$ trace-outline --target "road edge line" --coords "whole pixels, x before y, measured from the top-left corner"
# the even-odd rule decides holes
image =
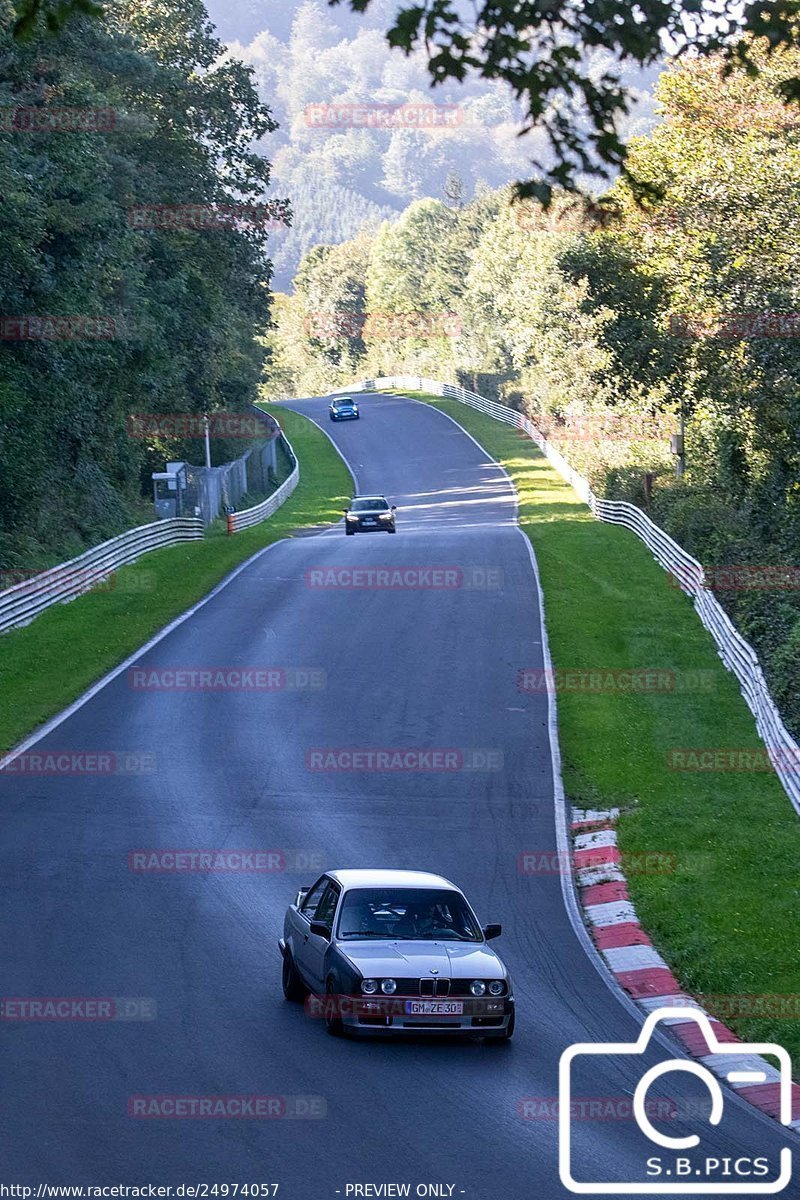
[[[610,964],[591,938],[577,893],[577,884],[566,816],[566,799],[564,791],[557,727],[557,705],[555,693],[555,677],[550,653],[544,608],[544,598],[533,543],[515,515],[515,527],[525,540],[528,549],[538,597],[543,656],[546,672],[548,703],[548,733],[553,771],[555,822],[561,886],[568,918],[584,950],[600,977],[624,1009],[643,1027],[649,1011],[626,992]],[[507,470],[456,419],[433,404],[403,395],[406,400],[432,408],[458,427],[505,475],[515,495],[516,515],[519,510],[518,494]],[[728,1084],[725,1093],[739,1106],[743,1106],[750,1114],[774,1127],[777,1119],[767,1106],[760,1106]],[[673,1057],[695,1061],[697,1057],[676,1034],[671,1039],[656,1026],[653,1036]],[[779,1127],[800,1135],[800,1119]],[[792,1082],[793,1096],[800,1096],[800,1086]],[[759,1086],[771,1089],[776,1085],[767,1083]],[[708,1017],[725,1028],[717,1018]],[[601,820],[609,815],[597,813]],[[770,1068],[771,1064],[764,1060],[764,1067]],[[564,863],[569,863],[568,871],[564,870]],[[727,1076],[722,1074],[723,1081],[727,1084]]]

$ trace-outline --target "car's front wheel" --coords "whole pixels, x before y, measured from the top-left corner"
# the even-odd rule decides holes
[[[282,972],[282,986],[284,995],[287,1000],[294,1002],[301,1002],[307,994],[307,989],[297,971],[290,953],[287,948],[284,954]]]
[[[346,536],[350,536],[354,535],[355,531],[354,529],[348,528],[346,525],[345,530]]]

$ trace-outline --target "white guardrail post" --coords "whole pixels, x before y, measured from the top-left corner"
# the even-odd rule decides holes
[[[299,463],[290,443],[282,431],[279,439],[293,464],[291,473],[272,495],[262,502],[251,508],[227,515],[227,531],[229,535],[261,522],[274,513],[290,496],[299,482],[300,474]]]
[[[757,730],[767,749],[770,760],[796,811],[800,814],[800,748],[787,729],[769,692],[756,653],[740,634],[705,582],[702,566],[639,508],[629,502],[606,500],[595,496],[587,480],[577,473],[523,414],[458,386],[413,376],[396,376],[363,381],[346,390],[372,391],[384,388],[400,391],[424,391],[461,402],[526,433],[599,520],[624,526],[644,541],[658,563],[676,578],[677,584],[692,600],[701,622],[714,639],[722,662],[737,678],[743,696],[755,718]]]
[[[108,579],[117,568],[133,562],[148,552],[203,537],[203,524],[199,518],[171,518],[129,530],[60,565],[44,570],[0,592],[0,632],[26,625],[44,610],[55,603],[66,603]]]

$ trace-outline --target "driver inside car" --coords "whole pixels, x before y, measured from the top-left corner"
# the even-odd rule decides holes
[[[451,935],[462,936],[456,928],[445,906],[435,902],[408,908],[403,918],[398,924],[395,930],[397,936],[421,938],[428,938]]]

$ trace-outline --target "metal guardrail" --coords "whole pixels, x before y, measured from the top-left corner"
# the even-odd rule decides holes
[[[0,592],[0,633],[27,625],[45,609],[56,603],[66,603],[101,585],[120,567],[133,562],[148,552],[204,537],[203,519],[186,517],[166,519],[131,529],[89,550],[69,561],[36,573]],[[292,473],[273,495],[259,505],[228,517],[228,532],[233,532],[266,519],[284,503],[299,482],[299,464],[290,443],[281,432],[280,437],[293,465]],[[275,418],[256,408],[270,432],[276,427]]]
[[[660,565],[674,576],[679,587],[691,597],[698,616],[715,641],[722,662],[737,678],[743,696],[755,718],[757,730],[764,743],[773,766],[796,811],[800,814],[800,748],[787,729],[770,694],[756,653],[737,630],[705,581],[703,567],[637,506],[623,501],[607,500],[594,495],[587,480],[579,475],[523,414],[460,387],[421,377],[397,376],[364,381],[346,390],[370,391],[382,388],[425,391],[457,400],[525,432],[589,507],[597,519],[623,526],[636,534],[646,545]]]
[[[290,496],[299,482],[300,474],[298,460],[285,434],[281,433],[279,440],[293,464],[291,473],[272,495],[251,508],[227,515],[227,533],[232,534],[261,522],[273,514]]]
[[[148,552],[203,537],[203,524],[199,518],[172,518],[131,529],[62,564],[42,571],[0,592],[0,632],[26,625],[45,609],[56,603],[66,603],[89,591],[109,578],[117,568],[132,562]]]
[[[131,529],[63,563],[43,571],[31,572],[30,577],[0,592],[0,634],[27,624],[51,605],[65,604],[101,585],[119,568],[133,562],[151,551],[203,538],[203,520],[199,517],[170,517],[166,520]],[[300,468],[294,451],[282,432],[281,440],[293,466],[290,475],[270,498],[250,509],[228,516],[228,532],[246,528],[272,515],[294,491],[300,478]],[[276,419],[257,408],[266,428],[277,427]]]

